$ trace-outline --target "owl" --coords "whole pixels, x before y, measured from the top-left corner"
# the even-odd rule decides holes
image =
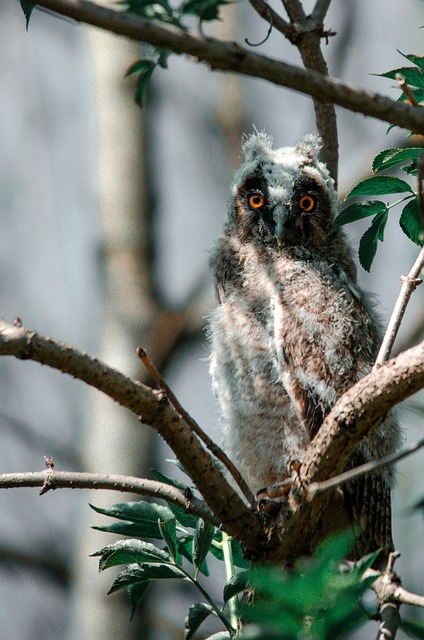
[[[226,450],[254,493],[288,479],[292,461],[301,461],[309,444],[338,398],[371,370],[382,337],[373,299],[358,286],[356,268],[351,249],[342,230],[332,228],[338,205],[333,181],[325,165],[318,158],[320,143],[316,136],[307,136],[294,147],[273,148],[272,139],[264,133],[256,132],[243,143],[244,163],[234,176],[225,225],[210,259],[219,303],[211,316],[210,327],[211,356],[210,367],[214,391],[218,401]],[[311,550],[324,535],[344,526],[354,526],[359,536],[352,556],[357,557],[383,547],[382,559],[392,549],[390,492],[392,471],[383,470],[351,482],[336,493],[311,542]],[[350,460],[350,467],[391,454],[399,446],[400,436],[397,420],[390,413],[380,426],[362,440]]]

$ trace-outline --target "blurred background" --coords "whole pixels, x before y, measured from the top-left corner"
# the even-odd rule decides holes
[[[168,70],[155,72],[144,112],[134,103],[134,82],[123,79],[128,68],[140,55],[140,45],[35,9],[28,32],[17,0],[2,0],[0,7],[0,314],[9,321],[18,316],[29,327],[93,354],[127,374],[151,383],[134,352],[142,344],[185,407],[207,432],[218,439],[217,416],[208,371],[208,351],[204,329],[215,300],[208,268],[209,253],[224,219],[228,186],[239,161],[241,135],[256,126],[274,137],[276,146],[290,145],[315,128],[311,99],[257,80],[213,72],[182,57],[171,56]],[[108,506],[131,498],[116,493],[60,490],[39,498],[37,489],[0,491],[0,637],[10,640],[171,640],[182,637],[184,618],[192,597],[187,587],[177,591],[174,583],[154,586],[131,624],[125,595],[106,596],[113,574],[97,575],[97,559],[87,556],[113,540],[110,535],[90,530],[90,525],[107,523],[87,505]],[[52,455],[57,469],[151,476],[152,465],[170,471],[163,459],[174,456],[149,429],[104,397],[72,379],[34,363],[0,359],[0,472],[42,470],[45,456]],[[338,33],[323,48],[332,76],[397,98],[398,91],[390,81],[371,75],[401,66],[406,62],[397,50],[422,56],[422,1],[414,0],[339,1],[332,4],[324,26]],[[407,590],[424,593],[422,543],[424,525],[420,516],[407,514],[406,507],[424,494],[423,452],[399,464],[398,484],[394,494],[395,543],[402,556],[396,567]],[[368,173],[373,156],[382,149],[410,144],[403,130],[395,129],[386,136],[387,124],[338,109],[340,140],[340,195]],[[370,275],[360,269],[362,286],[379,295],[383,317],[387,321],[400,287],[400,275],[409,271],[418,251],[401,233],[394,213]],[[268,27],[244,1],[223,9],[221,22],[204,28],[209,34],[231,40],[261,42]],[[424,290],[418,289],[408,310],[396,348],[410,346],[424,336]],[[298,51],[275,30],[259,51],[300,65]],[[422,415],[410,406],[401,410],[407,441],[422,438]],[[355,247],[369,222],[348,227]],[[355,637],[375,637],[375,624]],[[219,594],[223,586],[218,581],[211,589]]]

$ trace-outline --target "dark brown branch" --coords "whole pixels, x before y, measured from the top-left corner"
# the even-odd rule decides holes
[[[372,92],[362,90],[310,70],[307,71],[248,50],[235,43],[221,41],[214,38],[201,38],[170,27],[165,27],[129,14],[102,7],[86,0],[38,0],[38,4],[71,18],[115,33],[135,40],[147,42],[155,46],[168,48],[177,53],[194,57],[197,61],[206,62],[211,68],[243,74],[263,79],[275,84],[305,93],[322,102],[332,102],[347,109],[362,113],[408,129],[417,133],[424,133],[424,109],[400,103]]]
[[[360,477],[364,476],[386,466],[391,466],[396,463],[414,453],[424,447],[424,439],[421,440],[404,448],[403,450],[389,455],[383,458],[371,461],[342,473],[326,481],[312,483],[307,488],[312,495],[316,492],[328,491]]]
[[[0,474],[0,489],[4,489],[28,487],[41,487],[40,494],[44,494],[51,490],[63,488],[75,489],[108,490],[153,497],[170,502],[181,507],[187,512],[198,516],[218,527],[220,523],[203,501],[193,496],[186,497],[180,489],[157,481],[128,476],[113,474],[98,474],[92,473],[59,471],[50,467],[42,472],[32,472]]]
[[[164,398],[163,393],[154,391],[145,385],[130,379],[114,369],[88,355],[61,343],[39,335],[17,324],[11,325],[0,319],[0,355],[12,355],[21,359],[31,359],[59,370],[81,380],[103,392],[115,401],[133,412],[146,424],[154,428],[160,434],[173,450],[191,477],[210,508],[228,533],[235,536],[248,547],[254,547],[261,538],[263,529],[256,515],[248,509],[242,499],[232,488],[216,467],[214,463],[184,420]]]
[[[253,505],[255,500],[253,495],[239,471],[225,453],[200,427],[197,423],[184,408],[178,400],[162,376],[148,356],[143,348],[139,347],[137,350],[137,354],[159,387],[165,394],[170,403],[191,429],[204,443],[207,447],[228,470],[241,490],[250,505]]]
[[[323,31],[323,19],[317,20],[316,16],[305,16],[302,5],[298,0],[282,0],[290,19],[292,27],[296,30],[297,36],[291,40],[299,50],[305,67],[308,71],[319,72],[323,77],[328,77],[328,68],[321,50],[321,39]],[[322,100],[314,96],[314,104],[317,128],[319,134],[324,142],[321,154],[322,159],[326,164],[337,186],[338,174],[338,134],[335,107],[331,100]],[[325,3],[319,3],[318,14],[324,13]]]
[[[306,486],[314,482],[321,482],[340,474],[347,465],[354,448],[364,436],[381,423],[382,418],[396,404],[424,387],[424,341],[418,345],[394,358],[363,378],[341,397],[325,420],[308,449],[299,471],[299,475],[289,495],[289,502],[292,512],[288,520],[281,519],[276,531],[276,544],[275,551],[284,563],[298,557],[306,552],[311,539],[331,496],[330,492],[316,493],[310,501]]]

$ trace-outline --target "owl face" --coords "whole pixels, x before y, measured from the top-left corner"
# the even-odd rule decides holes
[[[315,136],[306,137],[294,147],[286,147],[274,150],[271,139],[263,133],[256,133],[248,138],[243,147],[245,162],[235,176],[232,191],[232,201],[230,205],[230,219],[237,233],[242,241],[253,240],[281,247],[309,244],[311,248],[322,249],[327,240],[337,206],[337,200],[332,180],[325,165],[319,161],[317,157],[320,147]]]

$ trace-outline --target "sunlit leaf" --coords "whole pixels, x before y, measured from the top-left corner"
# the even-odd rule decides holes
[[[418,204],[417,198],[415,197],[406,204],[399,219],[399,223],[403,231],[407,236],[411,240],[416,244],[423,247],[423,233],[421,216]]]
[[[194,635],[197,630],[203,622],[208,616],[212,614],[216,614],[213,608],[209,604],[203,603],[196,603],[190,607],[187,616],[185,620],[185,629],[184,636],[185,640],[190,640]]]
[[[173,517],[172,513],[168,507],[142,501],[137,502],[119,503],[107,508],[101,508],[90,505],[93,510],[103,515],[124,521],[107,526],[94,526],[93,528],[97,530],[144,538],[161,538],[158,524],[158,520],[167,521]]]
[[[399,53],[411,62],[416,65],[422,69],[424,69],[424,57],[422,56],[418,56],[411,54],[405,54],[400,51],[399,52]]]
[[[424,72],[421,68],[415,67],[404,67],[381,74],[378,74],[379,76],[387,78],[396,80],[396,76],[399,74],[403,76],[405,80],[409,87],[424,88]]]
[[[346,224],[386,211],[387,206],[384,202],[376,200],[370,200],[365,202],[352,204],[345,208],[336,218],[332,228],[336,229]]]
[[[374,173],[378,173],[394,166],[408,162],[412,163],[418,160],[424,152],[423,148],[415,148],[397,149],[387,149],[380,152],[374,159],[372,165],[372,169]]]
[[[185,579],[183,572],[175,566],[169,564],[146,563],[142,564],[133,564],[129,565],[122,571],[118,575],[114,581],[108,593],[109,594],[113,593],[121,589],[130,587],[130,586],[154,580],[171,579]]]
[[[121,564],[125,564],[149,562],[171,562],[171,556],[165,551],[150,543],[135,539],[133,540],[121,540],[100,550],[92,555],[97,556],[101,556],[99,563],[99,570],[102,571],[110,567]]]
[[[345,199],[361,196],[382,195],[400,193],[413,191],[410,185],[404,181],[398,178],[390,176],[374,176],[366,179],[357,184],[348,194]]]

